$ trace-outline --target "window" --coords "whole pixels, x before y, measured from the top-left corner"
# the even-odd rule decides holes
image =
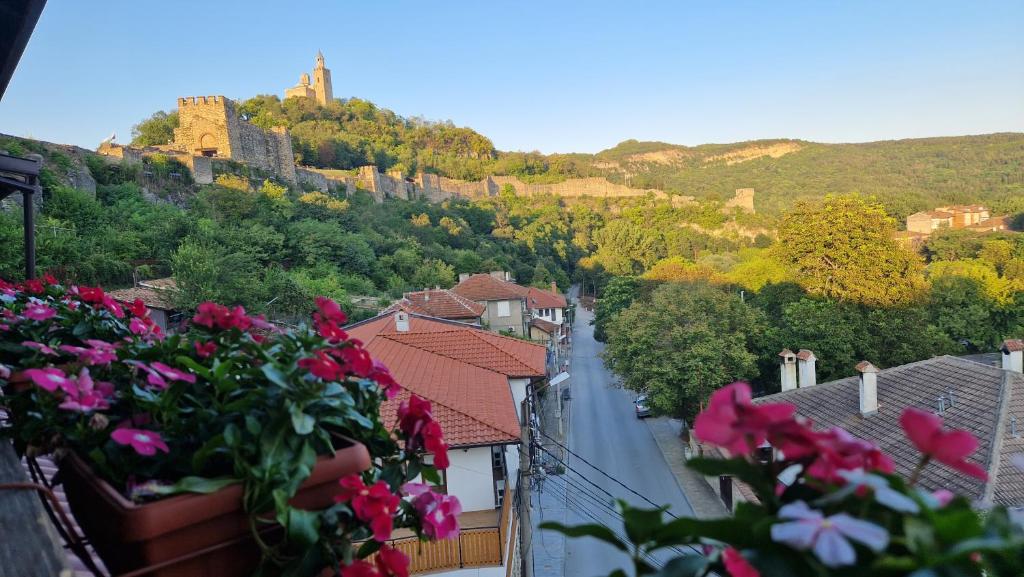
[[[497,301],[497,313],[498,317],[507,317],[511,316],[510,307],[509,301]]]

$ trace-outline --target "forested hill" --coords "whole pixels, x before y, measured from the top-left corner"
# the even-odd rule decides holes
[[[772,140],[687,147],[663,143],[628,141],[594,155],[595,165],[609,174],[610,180],[627,173],[630,187],[653,188],[704,198],[727,199],[736,188],[756,188],[758,210],[778,214],[795,199],[856,191],[878,197],[891,213],[899,216],[943,204],[981,202],[991,205],[997,214],[1024,211],[1024,133],[1002,133],[986,135],[899,140],[851,144],[825,144],[794,140]]]
[[[552,154],[498,151],[486,136],[452,123],[405,117],[361,99],[336,100],[323,107],[310,100],[262,95],[242,102],[238,110],[250,121],[263,127],[286,126],[292,133],[294,149],[300,163],[325,168],[349,169],[374,163],[382,170],[397,170],[408,176],[420,171],[473,181],[492,175],[514,175],[529,183],[557,182],[569,178],[598,176],[639,189],[648,188],[705,199],[725,200],[738,188],[755,188],[757,211],[777,216],[795,199],[838,193],[857,192],[877,196],[896,217],[943,204],[983,202],[999,214],[1024,212],[1024,134],[1018,133],[902,140],[852,144],[826,144],[795,140],[768,140],[689,147],[665,143],[630,140],[596,154]],[[134,144],[141,145],[168,142],[177,123],[176,114],[160,112],[136,126]]]

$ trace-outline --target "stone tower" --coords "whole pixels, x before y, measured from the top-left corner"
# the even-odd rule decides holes
[[[321,51],[317,52],[316,65],[313,72],[313,89],[317,102],[321,105],[325,105],[333,99],[333,95],[330,70],[325,65],[324,57]]]

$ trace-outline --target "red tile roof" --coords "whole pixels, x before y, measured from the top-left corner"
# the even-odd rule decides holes
[[[166,278],[140,282],[139,285],[131,288],[114,290],[108,293],[112,298],[122,303],[131,304],[137,299],[142,300],[146,307],[168,311],[176,310],[174,303],[174,297],[177,290],[177,286],[173,278]]]
[[[1004,341],[1002,349],[1006,352],[1011,352],[1024,351],[1024,340],[1018,339],[1008,339]]]
[[[527,290],[527,305],[529,309],[556,308],[564,308],[568,305],[564,296],[550,291],[530,286]]]
[[[461,320],[476,320],[486,311],[486,306],[463,297],[448,289],[429,290],[405,293],[402,299],[394,303],[382,313],[386,314],[399,310],[439,318]]]
[[[475,301],[510,300],[523,298],[527,296],[528,289],[514,283],[498,279],[488,274],[474,274],[451,289],[454,292],[468,299]]]
[[[393,315],[383,315],[349,326],[347,330],[351,336],[361,340],[372,355],[386,365],[407,394],[414,393],[435,403],[435,416],[443,426],[447,441],[454,446],[482,445],[517,441],[520,434],[517,414],[508,379],[514,377],[539,377],[545,375],[546,352],[544,346],[491,333],[467,324],[410,314],[408,331],[397,331]],[[398,402],[392,401],[381,408],[386,419],[393,419]]]
[[[535,327],[547,334],[554,335],[560,327],[560,325],[538,318],[532,318],[530,321],[530,325]]]

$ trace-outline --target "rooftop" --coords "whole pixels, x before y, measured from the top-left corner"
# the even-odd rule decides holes
[[[529,289],[512,282],[499,279],[489,274],[480,273],[472,275],[455,286],[451,290],[464,298],[476,301],[509,300],[522,299],[526,298]]]
[[[392,313],[397,310],[402,310],[412,313],[439,318],[460,320],[467,319],[477,319],[486,311],[486,306],[461,296],[451,290],[445,289],[435,289],[405,293],[402,298],[384,310],[382,314]]]
[[[859,409],[859,376],[778,393],[759,398],[755,402],[788,402],[797,406],[797,413],[812,420],[817,428],[843,427],[853,435],[873,442],[894,459],[899,474],[908,477],[921,456],[905,438],[898,421],[903,410],[911,407],[938,413],[939,396],[945,398],[945,408],[941,415],[947,427],[968,430],[978,438],[979,448],[969,460],[988,470],[990,482],[986,484],[938,464],[928,466],[920,478],[920,485],[927,490],[947,489],[979,501],[990,501],[1009,506],[1024,506],[1024,473],[1010,464],[1011,455],[1024,452],[1024,441],[1018,431],[1024,430],[1024,375],[958,357],[942,356],[877,372],[878,412],[864,416]],[[1020,425],[1010,426],[1019,420]]]
[[[565,298],[562,294],[534,287],[527,287],[527,304],[529,309],[554,308],[564,308],[568,305]]]
[[[130,304],[139,299],[149,308],[171,311],[176,310],[174,303],[174,298],[177,288],[176,282],[172,277],[145,281],[141,281],[134,287],[109,291],[109,295],[117,301]]]
[[[520,437],[519,422],[508,379],[545,377],[546,350],[543,346],[491,333],[470,324],[410,314],[408,331],[397,331],[394,315],[379,316],[347,327],[350,336],[362,340],[368,351],[388,367],[403,389],[399,396],[382,407],[382,414],[392,416],[399,402],[414,393],[433,402],[435,416],[444,429],[446,439],[453,447],[516,442]]]

